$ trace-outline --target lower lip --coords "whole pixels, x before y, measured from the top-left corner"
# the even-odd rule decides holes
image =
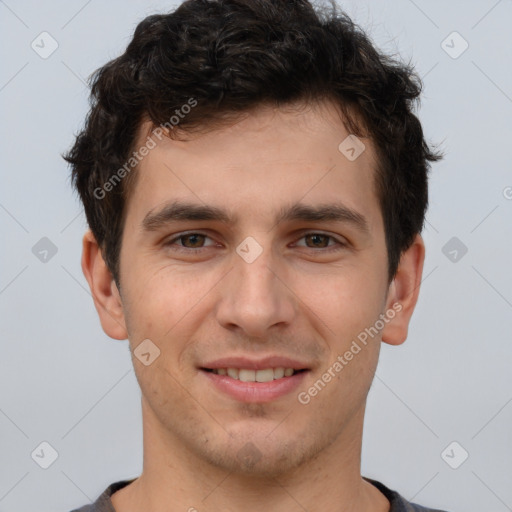
[[[268,402],[288,394],[297,389],[307,373],[307,370],[296,373],[289,377],[285,377],[271,381],[262,383],[254,382],[245,382],[234,379],[228,376],[220,375],[202,369],[201,372],[218,389],[224,393],[239,401],[252,403],[257,402]]]

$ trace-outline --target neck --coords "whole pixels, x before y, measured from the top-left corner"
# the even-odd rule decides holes
[[[361,478],[360,467],[364,405],[345,427],[336,440],[313,460],[309,460],[288,473],[270,477],[239,474],[213,466],[193,454],[177,439],[170,437],[168,431],[164,431],[143,398],[143,432],[144,452],[143,471],[140,477],[131,484],[113,495],[112,502],[117,512],[129,512],[143,509],[149,512],[171,512],[178,511],[217,512],[229,510],[243,510],[247,512],[258,512],[265,510],[276,512],[304,511],[341,512],[389,512],[389,502],[374,486]]]

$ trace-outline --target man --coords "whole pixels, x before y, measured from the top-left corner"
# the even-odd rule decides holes
[[[411,110],[422,86],[412,69],[377,52],[366,35],[338,10],[318,12],[305,0],[188,0],[170,14],[149,16],[138,25],[125,53],[97,71],[92,86],[92,105],[85,127],[65,158],[72,166],[73,180],[83,202],[90,229],[84,236],[82,265],[104,330],[113,339],[129,339],[134,368],[142,393],[144,460],[140,477],[111,484],[94,504],[79,509],[83,512],[267,511],[424,511],[428,509],[410,503],[382,483],[360,476],[362,433],[366,399],[376,369],[381,341],[393,345],[403,344],[419,292],[425,251],[421,234],[427,202],[428,163],[441,158],[425,142],[420,123]]]

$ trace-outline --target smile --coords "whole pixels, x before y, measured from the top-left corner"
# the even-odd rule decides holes
[[[265,403],[289,396],[298,389],[309,370],[305,369],[296,369],[280,367],[272,368],[252,369],[227,367],[213,369],[201,368],[199,374],[205,377],[214,390],[238,402],[253,403]]]
[[[270,368],[257,370],[240,368],[219,368],[208,370],[217,375],[227,376],[233,379],[242,381],[243,382],[257,382],[262,383],[269,382],[286,377],[290,377],[300,370],[295,370],[292,368],[276,367],[278,368]]]

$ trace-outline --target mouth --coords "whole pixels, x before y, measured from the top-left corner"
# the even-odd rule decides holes
[[[244,382],[255,382],[262,383],[271,382],[279,379],[291,377],[298,373],[308,371],[305,369],[298,369],[281,367],[260,369],[238,368],[229,367],[225,368],[201,368],[201,370],[212,373],[216,375],[225,376],[232,379]]]
[[[199,372],[216,391],[239,402],[263,403],[276,400],[290,394],[296,389],[311,370],[302,363],[287,358],[275,357],[270,357],[262,360],[256,361],[245,358],[228,358],[209,363],[198,368]]]

